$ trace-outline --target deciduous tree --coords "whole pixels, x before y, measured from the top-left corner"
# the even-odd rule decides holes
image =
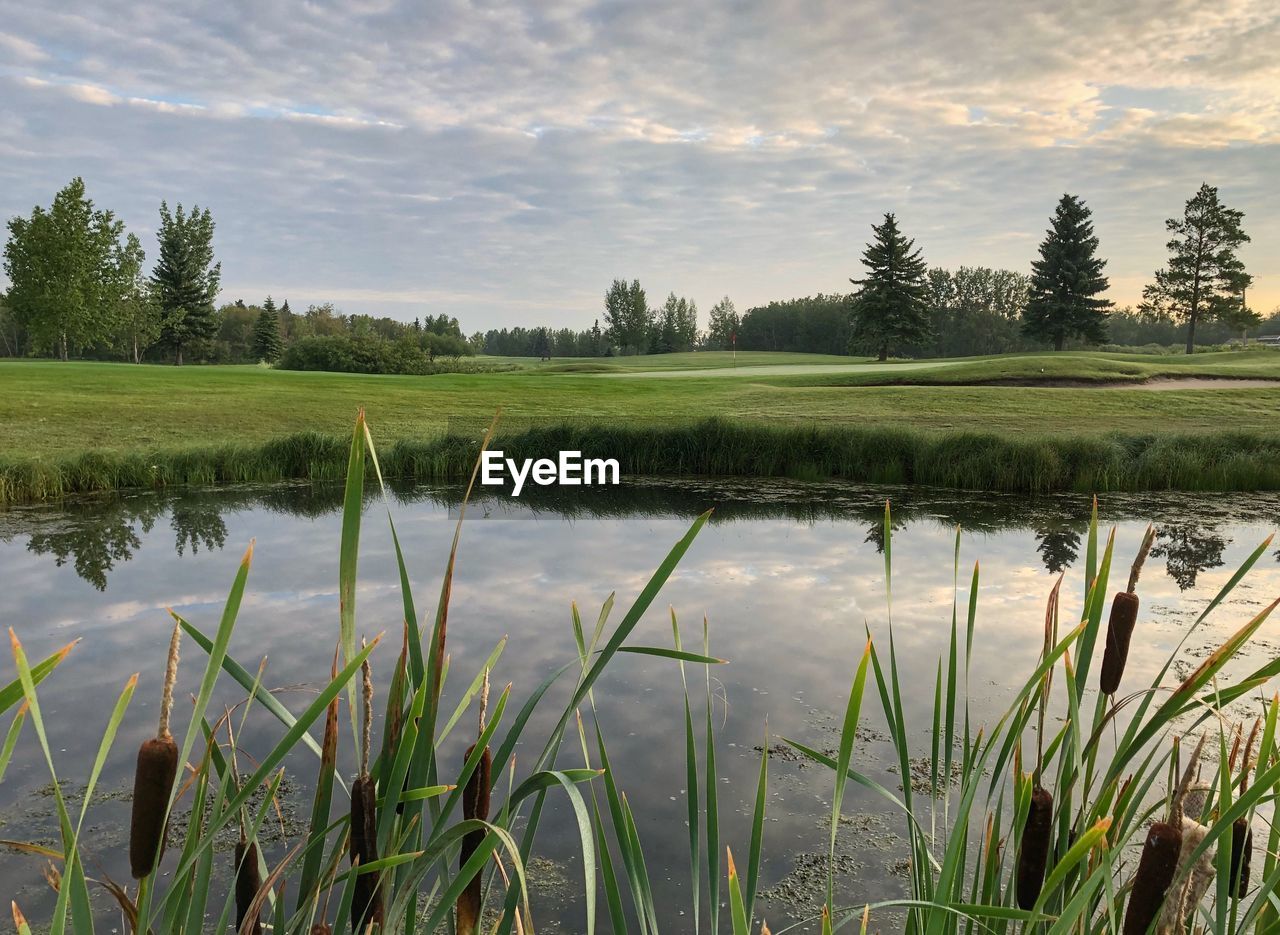
[[[12,285],[6,301],[37,350],[52,352],[65,361],[72,352],[111,339],[119,306],[131,280],[127,264],[142,258],[136,238],[122,240],[124,225],[109,211],[97,209],[86,195],[83,179],[76,177],[56,195],[49,210],[36,206],[29,217],[15,217],[8,222],[9,236],[5,249],[4,268]]]

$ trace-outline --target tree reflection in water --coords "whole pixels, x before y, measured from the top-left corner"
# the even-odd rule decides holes
[[[627,478],[621,487],[527,488],[517,501],[494,489],[481,490],[468,517],[478,520],[546,517],[553,519],[691,518],[714,506],[713,523],[786,518],[798,523],[853,522],[865,528],[864,542],[884,551],[884,501],[890,500],[895,531],[924,523],[982,533],[1031,530],[1044,567],[1055,575],[1077,562],[1090,515],[1091,498],[1079,495],[1056,495],[1029,499],[1022,496],[899,487],[727,478]],[[227,539],[226,515],[235,511],[257,510],[312,519],[341,512],[343,490],[340,484],[286,484],[130,493],[83,499],[63,504],[0,511],[0,542],[23,540],[31,553],[51,556],[59,567],[71,563],[80,578],[104,591],[111,572],[134,557],[161,518],[169,522],[178,556],[222,549]],[[1240,521],[1273,524],[1280,515],[1280,495],[1159,494],[1107,497],[1106,522],[1132,520],[1156,522],[1157,538],[1151,556],[1164,559],[1167,572],[1182,591],[1194,587],[1199,573],[1222,565],[1224,548],[1231,542],[1222,530]],[[461,484],[392,486],[393,499],[403,508],[422,503],[436,510],[456,510],[463,492]]]

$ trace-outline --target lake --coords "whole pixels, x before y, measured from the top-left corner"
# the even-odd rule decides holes
[[[1035,499],[820,483],[629,479],[623,489],[574,489],[568,499],[542,489],[515,502],[500,495],[472,501],[462,536],[448,629],[451,664],[445,712],[503,635],[510,640],[492,676],[520,702],[552,671],[576,658],[570,603],[576,601],[589,628],[610,591],[616,591],[615,626],[665,554],[702,510],[717,510],[629,642],[671,647],[670,604],[680,620],[686,648],[700,648],[705,614],[712,654],[730,661],[712,670],[722,840],[745,862],[756,777],[767,724],[772,750],[760,913],[776,928],[809,915],[822,899],[832,772],[800,761],[779,737],[830,751],[868,629],[887,647],[882,517],[885,499],[893,502],[893,624],[906,685],[919,687],[912,728],[927,756],[935,669],[949,637],[952,599],[966,603],[973,562],[982,561],[970,696],[977,718],[1001,711],[1040,653],[1046,596],[1064,570],[1062,620],[1079,619],[1090,499],[1074,495]],[[327,677],[338,629],[337,589],[341,491],[337,486],[298,484],[134,494],[0,512],[0,565],[8,617],[33,660],[76,638],[82,641],[39,691],[58,769],[73,797],[86,776],[111,705],[131,673],[141,672],[138,690],[100,784],[85,835],[90,873],[127,880],[127,825],[134,750],[154,729],[172,609],[211,633],[242,553],[255,540],[254,564],[230,652],[251,670],[266,656],[265,683],[295,712]],[[1109,495],[1100,502],[1101,523],[1118,526],[1113,584],[1123,580],[1148,520],[1157,526],[1156,544],[1141,581],[1142,611],[1125,680],[1149,681],[1215,592],[1280,519],[1280,495]],[[617,777],[635,811],[664,931],[690,928],[681,674],[672,659],[628,654],[615,660],[595,689],[596,711]],[[850,786],[837,863],[840,902],[858,904],[902,894],[902,821],[881,798]],[[456,485],[394,490],[391,505],[420,610],[434,608],[461,491]],[[576,831],[563,797],[553,795],[539,837],[531,896],[540,931],[581,931],[583,886]],[[401,597],[382,499],[370,496],[361,545],[357,619],[363,633],[389,632],[376,654],[377,684],[386,685],[399,641]],[[47,769],[29,725],[0,788],[0,838],[50,844],[57,835]],[[1279,552],[1270,552],[1187,646],[1182,666],[1191,665],[1280,592]],[[38,858],[8,850],[0,864],[0,891],[15,897],[33,920],[46,917],[53,902]],[[878,699],[869,686],[854,765],[891,790],[902,784],[882,731]],[[282,837],[299,832],[289,802],[309,811],[315,761],[290,761]],[[573,686],[559,681],[531,721],[533,737],[545,738]],[[205,661],[188,640],[178,684],[177,725]],[[1242,666],[1280,652],[1280,630],[1269,620],[1240,661]],[[280,735],[277,723],[256,711],[240,741],[251,750]],[[475,722],[470,712],[449,742],[459,764]],[[703,668],[689,667],[696,720],[704,703]],[[582,766],[575,736],[564,744],[560,765]],[[345,732],[339,757],[347,774],[356,764]],[[961,526],[959,591],[954,586],[955,527]],[[224,681],[218,703],[240,699]]]

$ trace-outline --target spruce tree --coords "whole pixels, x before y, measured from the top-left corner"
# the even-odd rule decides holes
[[[864,250],[862,260],[868,272],[864,280],[849,280],[861,289],[854,295],[851,346],[874,350],[880,362],[886,360],[891,350],[919,344],[930,335],[926,277],[926,264],[914,242],[899,232],[894,214],[887,213],[882,224],[873,226],[873,239]]]
[[[1155,282],[1144,289],[1142,310],[1153,317],[1182,319],[1187,322],[1186,354],[1193,353],[1196,326],[1199,320],[1231,307],[1242,290],[1240,283],[1248,278],[1235,250],[1251,239],[1242,230],[1243,212],[1225,207],[1219,200],[1217,188],[1204,183],[1193,197],[1186,202],[1183,217],[1167,219],[1165,229],[1175,235],[1166,243],[1170,254],[1168,266],[1155,272]]]
[[[1090,211],[1083,201],[1074,195],[1064,194],[1057,205],[1051,224],[1039,248],[1040,257],[1032,265],[1031,283],[1023,319],[1023,331],[1029,338],[1053,344],[1055,350],[1062,350],[1067,339],[1076,338],[1098,344],[1106,342],[1106,314],[1112,302],[1096,297],[1108,288],[1108,279],[1102,272],[1107,262],[1095,255],[1099,242],[1093,231]]]
[[[262,309],[254,325],[253,342],[255,355],[258,360],[273,363],[278,360],[283,351],[283,344],[280,334],[279,317],[273,300],[269,295],[262,305]]]
[[[183,351],[193,343],[213,337],[219,327],[213,304],[220,287],[220,263],[215,263],[212,244],[214,225],[210,212],[195,206],[187,215],[180,203],[173,213],[163,201],[160,208],[161,222],[158,234],[159,257],[151,278],[162,315],[161,341],[174,349],[176,365],[183,363]]]

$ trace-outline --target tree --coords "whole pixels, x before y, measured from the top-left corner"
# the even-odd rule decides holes
[[[1023,333],[1035,340],[1052,343],[1055,350],[1061,351],[1069,338],[1080,338],[1091,343],[1104,343],[1106,339],[1106,313],[1112,302],[1095,297],[1109,287],[1108,279],[1101,273],[1107,262],[1095,255],[1099,241],[1093,232],[1090,209],[1076,195],[1064,194],[1057,205],[1051,224],[1039,248],[1039,258],[1033,262],[1030,289],[1023,320]]]
[[[625,351],[630,347],[633,353],[644,353],[649,347],[652,321],[648,306],[645,292],[636,279],[629,286],[623,279],[615,279],[606,293],[604,315],[609,339]]]
[[[180,203],[173,213],[163,201],[160,207],[159,257],[151,278],[161,312],[162,322],[161,341],[174,349],[176,365],[183,363],[183,350],[194,342],[212,337],[218,326],[213,304],[220,287],[221,264],[215,263],[212,243],[214,224],[208,208],[202,211],[195,205],[188,216]]]
[[[254,325],[253,338],[254,351],[258,360],[273,363],[278,360],[283,350],[283,344],[280,333],[279,320],[276,308],[272,298],[268,295]]]
[[[1249,345],[1249,328],[1257,328],[1262,322],[1262,316],[1254,311],[1244,299],[1245,292],[1253,283],[1253,276],[1240,270],[1231,276],[1224,295],[1220,296],[1213,304],[1213,317],[1232,330],[1240,333],[1240,346]]]
[[[1221,311],[1245,275],[1243,264],[1236,255],[1236,250],[1251,239],[1242,230],[1243,212],[1225,207],[1219,200],[1217,188],[1203,183],[1195,195],[1186,202],[1183,217],[1166,219],[1165,228],[1174,235],[1166,244],[1170,255],[1167,267],[1156,271],[1155,281],[1144,289],[1142,310],[1147,314],[1178,319],[1187,322],[1186,353],[1194,353],[1195,332],[1198,321]]]
[[[953,272],[939,268],[929,269],[927,280],[932,336],[925,348],[928,356],[944,357],[998,354],[1020,349],[1026,344],[1021,327],[1030,281],[1028,276],[1008,270],[962,266]]]
[[[860,288],[853,301],[853,329],[851,344],[874,349],[880,361],[886,360],[891,349],[918,344],[929,336],[927,289],[925,280],[926,264],[914,243],[899,232],[894,214],[886,213],[882,224],[873,226],[873,239],[864,250],[862,260],[868,272],[866,279],[849,281]]]
[[[131,262],[141,263],[141,249],[135,237],[121,241],[125,226],[109,211],[96,209],[86,194],[83,180],[78,177],[57,193],[49,210],[36,206],[29,218],[15,217],[8,222],[9,238],[5,247],[4,269],[12,284],[6,303],[37,349],[55,353],[63,360],[83,347],[111,339],[119,306],[132,281]]]
[[[653,353],[669,353],[675,351],[686,351],[691,348],[696,334],[696,307],[685,298],[676,296],[672,291],[655,319],[650,349]],[[691,315],[693,319],[692,329],[690,323]]]
[[[120,288],[117,309],[115,316],[116,347],[125,351],[135,364],[141,363],[143,354],[158,340],[161,330],[161,314],[152,289],[143,277],[144,252],[136,235],[128,234],[117,270]]]
[[[740,327],[740,319],[733,302],[729,297],[725,296],[710,309],[708,329],[706,336],[706,342],[709,347],[722,350],[730,348]]]

